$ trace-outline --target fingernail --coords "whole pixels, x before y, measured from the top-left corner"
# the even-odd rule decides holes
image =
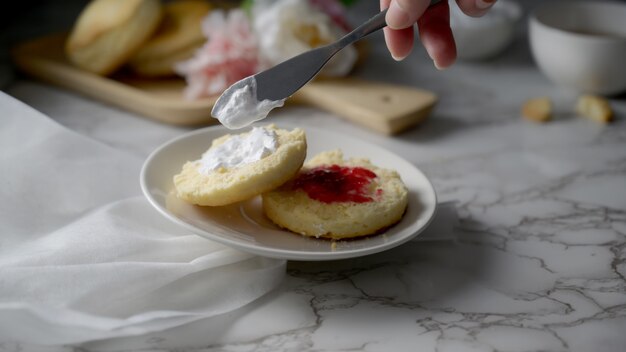
[[[482,10],[490,8],[496,1],[497,0],[476,0],[476,6],[477,8]]]
[[[440,66],[437,61],[434,61],[434,65],[437,70],[442,71],[446,68],[441,66]]]
[[[387,13],[385,17],[388,26],[393,29],[402,29],[408,27],[412,25],[409,15],[398,3],[398,1],[392,1],[390,5]]]
[[[408,55],[401,56],[397,56],[393,54],[391,54],[391,55],[394,60],[399,62],[400,61],[404,60]]]

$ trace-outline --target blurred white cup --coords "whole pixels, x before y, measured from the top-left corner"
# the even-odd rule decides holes
[[[626,3],[598,1],[558,1],[544,3],[536,9],[530,17],[529,34],[532,53],[539,67],[547,77],[557,84],[581,92],[609,95],[619,93],[626,90]]]

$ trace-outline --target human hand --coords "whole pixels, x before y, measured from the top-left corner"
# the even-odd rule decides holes
[[[387,26],[384,30],[386,43],[393,58],[399,61],[408,56],[412,49],[414,40],[414,33],[413,26],[417,22],[420,40],[437,68],[442,69],[446,68],[453,64],[456,58],[456,47],[450,25],[449,5],[447,0],[444,0],[429,8],[430,0],[380,0],[381,10],[389,8],[386,17]],[[456,0],[461,10],[466,14],[473,17],[479,17],[486,13],[497,0]]]

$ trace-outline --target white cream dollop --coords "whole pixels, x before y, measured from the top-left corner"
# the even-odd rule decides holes
[[[221,122],[221,124],[230,129],[236,129],[245,127],[254,122],[265,118],[272,109],[283,106],[285,99],[275,101],[269,100],[258,101],[256,87],[256,81],[253,75],[236,83],[224,92],[212,110],[211,114]]]
[[[264,128],[254,127],[248,134],[234,135],[229,138],[222,144],[210,149],[204,153],[199,161],[200,165],[198,169],[200,173],[208,174],[221,168],[234,168],[261,160],[276,151],[278,147],[278,140],[275,132]]]

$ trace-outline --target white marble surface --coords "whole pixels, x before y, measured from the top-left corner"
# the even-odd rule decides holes
[[[441,241],[411,242],[384,253],[356,259],[324,263],[289,262],[287,278],[279,289],[241,310],[225,315],[219,326],[199,322],[153,335],[90,343],[82,346],[39,347],[0,341],[0,352],[41,351],[328,351],[623,351],[626,347],[626,104],[624,96],[611,99],[618,116],[613,124],[605,126],[580,118],[569,111],[575,95],[556,88],[537,71],[529,55],[523,34],[503,56],[485,63],[460,63],[446,72],[437,72],[419,48],[406,62],[394,64],[380,44],[380,36],[375,37],[369,61],[358,75],[431,89],[441,96],[440,104],[426,124],[393,138],[380,136],[320,111],[304,107],[283,108],[270,118],[275,122],[287,121],[332,129],[373,141],[407,158],[421,168],[433,182],[442,201],[452,201],[459,219],[439,219],[448,225],[431,229],[430,235],[441,236]],[[143,159],[154,147],[188,130],[159,124],[53,87],[20,78],[7,85],[5,91],[76,131]],[[545,125],[530,124],[519,117],[520,104],[527,98],[542,95],[553,96],[560,111],[558,120]]]

